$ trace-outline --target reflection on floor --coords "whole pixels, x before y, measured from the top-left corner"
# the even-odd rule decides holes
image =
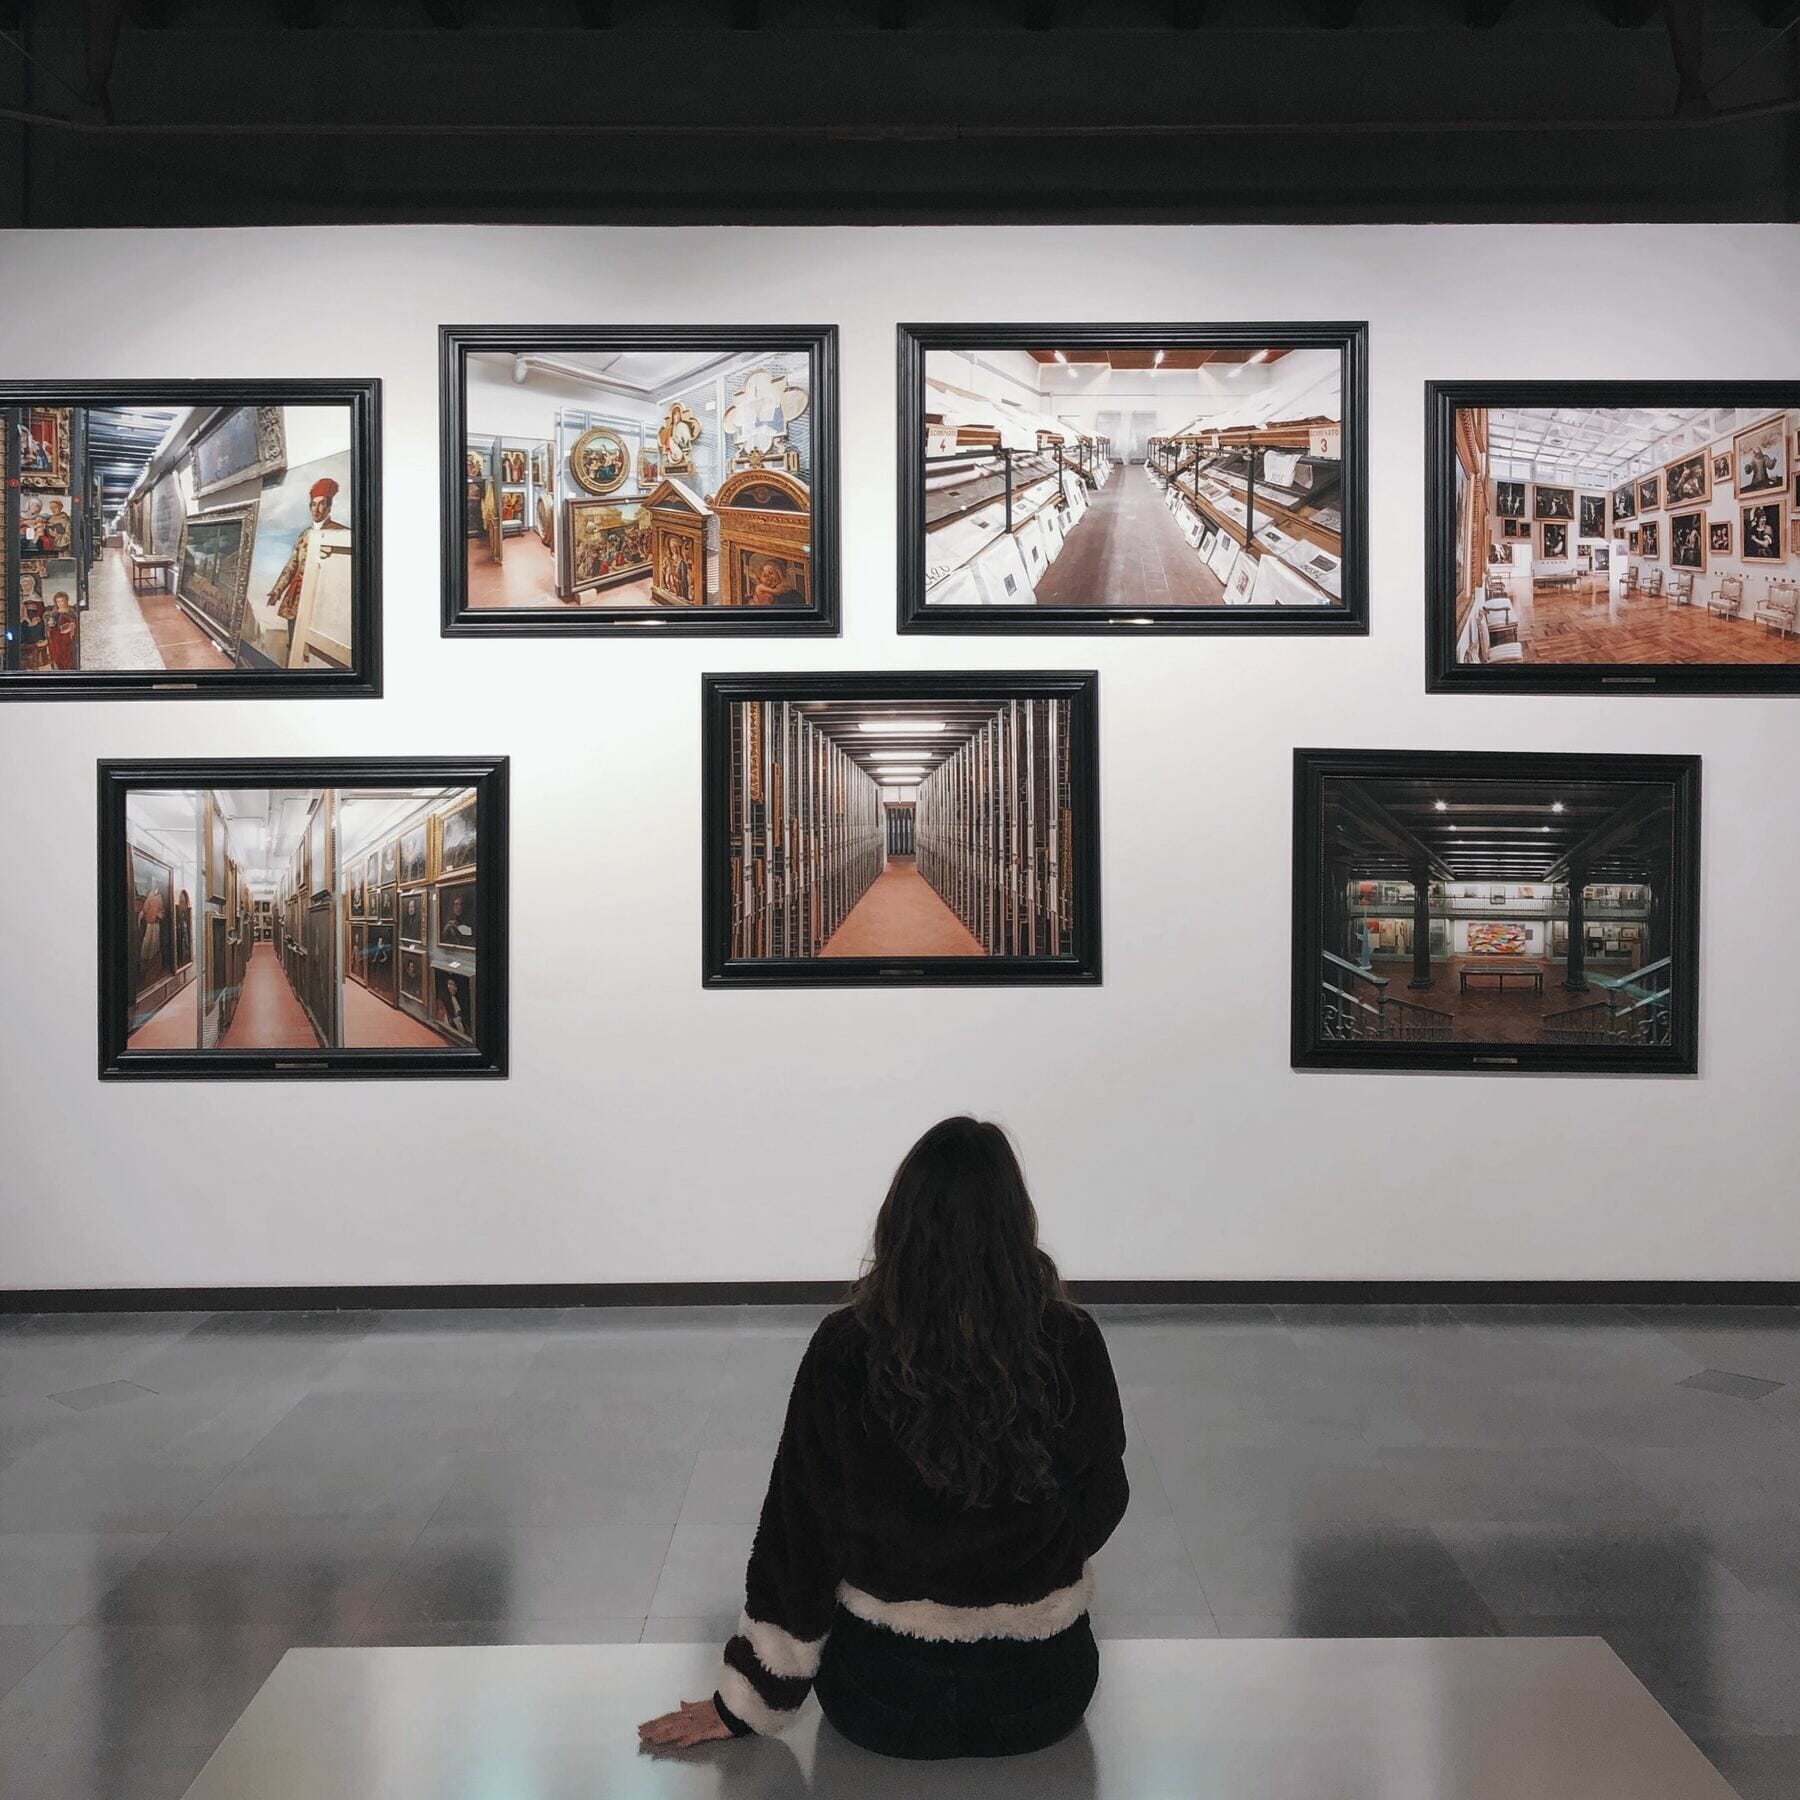
[[[193,670],[230,668],[231,663],[169,593],[136,593],[133,588],[124,551],[108,548],[89,573],[89,610],[81,620],[81,656],[84,669],[150,669]]]
[[[1780,635],[1749,618],[1723,619],[1708,612],[1704,602],[1718,583],[1701,575],[1695,579],[1696,603],[1672,608],[1664,597],[1609,598],[1605,583],[1593,576],[1577,587],[1535,587],[1520,609],[1519,626],[1527,661],[1550,663],[1614,662],[1763,664],[1800,662],[1800,637]],[[1745,579],[1745,613],[1749,612],[1761,590],[1759,577]]]
[[[279,955],[271,943],[263,942],[254,945],[245,976],[243,991],[230,1025],[218,1043],[221,1050],[318,1049],[320,1039],[284,972]]]
[[[289,1645],[723,1641],[741,1608],[745,1560],[794,1368],[822,1308],[0,1316],[0,1792],[176,1800]],[[1800,1308],[1098,1307],[1124,1397],[1133,1495],[1127,1518],[1096,1560],[1101,1637],[1602,1636],[1749,1800],[1793,1800],[1800,1784]],[[1307,1800],[1332,1800],[1330,1776],[1318,1776]]]
[[[1120,465],[1104,488],[1090,492],[1088,512],[1069,534],[1060,553],[1041,578],[1034,595],[1039,604],[1082,604],[1129,607],[1224,604],[1224,585],[1201,560],[1167,508],[1161,491],[1137,465]]]
[[[343,997],[345,1048],[443,1048],[447,1040],[427,1024],[389,1004],[355,980],[345,982]]]
[[[947,956],[984,956],[982,945],[921,876],[912,857],[890,856],[887,866],[820,949],[821,957],[885,956],[890,957]]]
[[[196,1046],[198,1026],[196,989],[191,978],[183,988],[167,1001],[127,1039],[128,1050],[192,1049]]]
[[[502,561],[497,565],[491,560],[486,543],[478,539],[469,541],[468,603],[471,607],[520,608],[562,606],[556,592],[556,560],[554,554],[533,531],[505,539]]]

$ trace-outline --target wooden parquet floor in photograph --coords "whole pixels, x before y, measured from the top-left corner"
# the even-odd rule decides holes
[[[1604,591],[1536,588],[1520,608],[1519,625],[1527,662],[1579,664],[1800,664],[1800,636],[1783,636],[1746,616],[1761,588],[1750,582],[1744,618],[1725,619],[1709,613],[1703,603],[1711,588],[1704,578],[1696,582],[1697,602],[1674,608],[1663,598],[1633,597],[1609,599]]]

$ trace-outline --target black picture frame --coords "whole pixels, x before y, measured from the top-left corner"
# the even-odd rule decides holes
[[[382,696],[381,382],[374,378],[286,379],[33,380],[0,380],[0,408],[32,405],[96,408],[223,408],[282,405],[345,406],[349,412],[352,480],[348,499],[353,595],[350,669],[84,670],[48,674],[0,666],[0,701],[79,699],[373,699]],[[16,536],[8,526],[0,554],[16,557]],[[200,513],[211,510],[208,496],[197,502]],[[250,467],[240,478],[256,479],[260,470]]]
[[[1294,753],[1292,891],[1291,1063],[1297,1069],[1694,1075],[1698,1071],[1701,758],[1694,756],[1298,748]],[[1324,784],[1328,781],[1398,779],[1512,781],[1542,786],[1667,785],[1670,797],[1670,881],[1665,932],[1674,969],[1667,1000],[1668,1043],[1627,1047],[1608,1042],[1520,1043],[1410,1039],[1346,1042],[1321,1029],[1326,1003],[1320,974],[1325,952]]]
[[[820,324],[750,325],[540,325],[446,324],[439,327],[441,630],[444,637],[596,637],[653,639],[672,636],[780,637],[838,635],[841,626],[837,326]],[[591,354],[598,350],[652,352],[714,350],[724,355],[747,351],[804,353],[810,360],[812,473],[810,480],[810,604],[762,609],[739,606],[487,608],[469,607],[465,494],[468,446],[465,372],[468,355],[478,352]]]
[[[459,756],[440,758],[102,760],[98,764],[98,1011],[99,1075],[103,1080],[281,1079],[430,1077],[506,1077],[509,1064],[508,971],[508,758]],[[430,1048],[322,1049],[311,1052],[129,1049],[130,963],[126,910],[110,902],[126,890],[127,800],[133,790],[250,787],[294,789],[391,787],[474,787],[482,852],[476,880],[484,884],[478,926],[482,989],[477,1002],[479,1034],[474,1044]],[[335,898],[310,910],[327,919],[327,929],[342,934],[343,924]],[[341,870],[338,885],[347,886],[352,872]]]
[[[1155,636],[1166,634],[1363,636],[1369,631],[1367,391],[1367,324],[1363,322],[902,324],[898,328],[898,630],[904,634]],[[1053,344],[1065,348],[1231,349],[1262,348],[1337,350],[1341,358],[1341,604],[1336,606],[1139,606],[1126,611],[1095,605],[1009,607],[928,605],[925,598],[926,565],[924,404],[927,354],[934,350],[1033,349]]]
[[[955,670],[904,673],[751,673],[702,675],[702,984],[707,988],[1097,985],[1101,979],[1101,899],[1098,675],[1092,671]],[[732,770],[731,709],[741,702],[874,701],[955,703],[986,700],[1065,700],[1069,702],[1069,853],[1074,865],[1071,887],[1070,952],[1062,956],[783,957],[735,958],[730,954],[733,923],[730,787]]]
[[[1426,640],[1425,681],[1427,693],[1515,693],[1749,695],[1800,694],[1800,656],[1792,663],[1621,663],[1457,662],[1456,416],[1464,408],[1600,408],[1665,407],[1672,409],[1800,409],[1800,381],[1428,381],[1425,391]],[[1635,479],[1613,490],[1612,520],[1638,522],[1635,511],[1620,509],[1617,498],[1630,488],[1635,506]]]

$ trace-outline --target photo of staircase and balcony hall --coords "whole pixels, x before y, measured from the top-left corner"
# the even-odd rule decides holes
[[[1671,921],[1677,806],[1667,781],[1445,779],[1421,756],[1415,773],[1385,776],[1327,776],[1321,786],[1323,885],[1319,967],[1319,1037],[1329,1043],[1596,1046],[1617,1051],[1669,1049],[1682,971]]]

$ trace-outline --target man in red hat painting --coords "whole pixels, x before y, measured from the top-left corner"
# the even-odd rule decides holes
[[[309,509],[313,523],[299,533],[288,558],[271,589],[266,603],[274,608],[280,618],[292,621],[297,614],[306,563],[309,540],[314,532],[323,529],[344,529],[332,516],[332,505],[339,491],[339,482],[328,476],[315,481],[309,492]]]

